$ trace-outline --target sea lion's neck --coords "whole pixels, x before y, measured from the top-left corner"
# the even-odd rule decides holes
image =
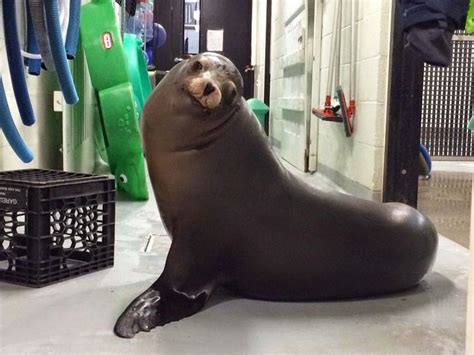
[[[233,131],[240,124],[238,114],[241,109],[237,104],[225,113],[219,113],[218,119],[212,116],[205,118],[211,122],[202,130],[190,131],[186,137],[184,132],[174,141],[167,151],[169,153],[179,153],[195,151],[199,151],[211,148],[213,145],[217,144]]]

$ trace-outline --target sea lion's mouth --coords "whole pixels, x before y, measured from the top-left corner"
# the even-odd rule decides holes
[[[198,78],[193,78],[186,81],[184,87],[185,91],[187,91],[191,98],[196,102],[202,107],[206,109],[214,109],[221,105],[222,99],[222,93],[219,87],[212,79],[197,77]]]

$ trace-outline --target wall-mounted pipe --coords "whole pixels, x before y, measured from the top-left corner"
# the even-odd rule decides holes
[[[29,126],[35,123],[35,119],[27,87],[23,66],[23,59],[21,55],[17,26],[15,1],[3,1],[3,17],[5,41],[5,45],[12,83],[16,100],[22,121],[25,125]]]

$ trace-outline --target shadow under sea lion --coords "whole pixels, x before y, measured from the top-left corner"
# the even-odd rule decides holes
[[[191,315],[202,309],[218,286],[223,286],[243,296],[261,299],[292,301],[327,300],[367,297],[406,290],[418,284],[433,265],[437,248],[437,233],[432,223],[418,211],[406,205],[395,203],[380,204],[337,193],[329,193],[313,188],[288,172],[274,154],[268,140],[242,96],[243,78],[230,60],[218,54],[206,53],[193,57],[175,66],[156,88],[145,106],[142,121],[142,130],[148,168],[160,213],[172,240],[164,270],[155,283],[131,303],[118,320],[114,330],[118,336],[130,338],[139,333]]]

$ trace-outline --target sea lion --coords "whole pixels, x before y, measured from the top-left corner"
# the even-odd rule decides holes
[[[138,333],[191,315],[202,309],[217,287],[222,285],[244,296],[258,299],[291,301],[330,300],[372,296],[405,290],[418,284],[433,265],[437,248],[437,233],[432,223],[418,211],[406,205],[395,203],[381,204],[356,198],[345,194],[324,192],[309,186],[286,170],[274,154],[269,142],[242,96],[243,81],[241,76],[230,60],[218,54],[205,53],[193,57],[175,66],[156,88],[144,108],[142,128],[147,163],[159,210],[172,242],[163,273],[153,285],[131,303],[118,320],[115,329],[116,335],[129,338]]]

